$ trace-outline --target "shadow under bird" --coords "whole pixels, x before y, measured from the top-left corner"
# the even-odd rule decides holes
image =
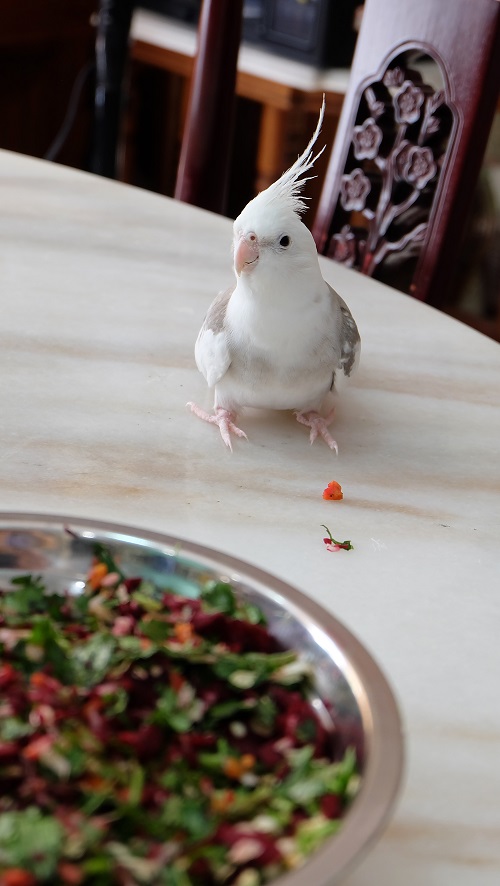
[[[298,422],[309,427],[311,444],[319,436],[337,453],[337,445],[329,431],[333,408],[324,417],[321,413],[342,377],[350,377],[359,359],[360,339],[357,327],[349,309],[341,297],[322,277],[314,238],[299,216],[306,206],[300,190],[308,179],[303,177],[313,166],[321,151],[315,157],[312,150],[320,131],[324,114],[324,101],[316,129],[306,149],[288,171],[248,203],[234,223],[233,255],[236,284],[216,297],[209,308],[195,344],[195,362],[209,385],[215,389],[214,411],[211,415],[192,402],[187,404],[197,416],[218,426],[224,443],[232,450],[231,435],[247,437],[235,422],[244,407],[294,411]]]

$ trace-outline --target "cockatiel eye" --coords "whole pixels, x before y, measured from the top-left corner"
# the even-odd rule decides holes
[[[291,242],[291,240],[289,236],[285,234],[286,235],[282,235],[279,241],[279,245],[284,249],[288,248]]]

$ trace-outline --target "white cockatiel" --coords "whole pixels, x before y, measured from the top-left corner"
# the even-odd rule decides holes
[[[193,403],[188,404],[195,414],[207,421],[218,425],[223,441],[231,448],[231,433],[242,438],[247,435],[235,425],[237,414],[245,407],[295,411],[297,420],[310,428],[311,444],[319,434],[334,451],[337,446],[328,429],[334,411],[323,418],[319,411],[340,374],[350,376],[359,357],[360,339],[356,324],[346,304],[323,278],[313,237],[299,216],[306,206],[299,193],[306,179],[300,177],[311,169],[319,154],[313,157],[312,148],[318,137],[324,114],[323,103],[317,128],[305,151],[281,178],[249,202],[234,223],[233,255],[236,285],[216,297],[209,309],[196,342],[195,359],[209,386],[215,388],[214,414],[209,414]]]

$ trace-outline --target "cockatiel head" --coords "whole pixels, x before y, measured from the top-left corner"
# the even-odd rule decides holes
[[[318,137],[324,117],[325,104],[323,100],[317,127],[307,147],[294,164],[275,182],[249,202],[235,221],[233,228],[233,246],[234,268],[239,284],[254,291],[283,284],[283,277],[307,274],[311,284],[311,273],[321,276],[315,243],[311,234],[299,216],[307,206],[301,194],[302,187],[310,177],[301,177],[312,168],[324,148],[314,156],[312,149]]]

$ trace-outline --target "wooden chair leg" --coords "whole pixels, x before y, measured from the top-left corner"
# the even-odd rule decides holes
[[[204,0],[201,11],[198,33],[198,49],[191,84],[190,96],[175,192],[175,198],[221,214],[225,212],[234,109],[238,50],[241,34],[243,0]]]

